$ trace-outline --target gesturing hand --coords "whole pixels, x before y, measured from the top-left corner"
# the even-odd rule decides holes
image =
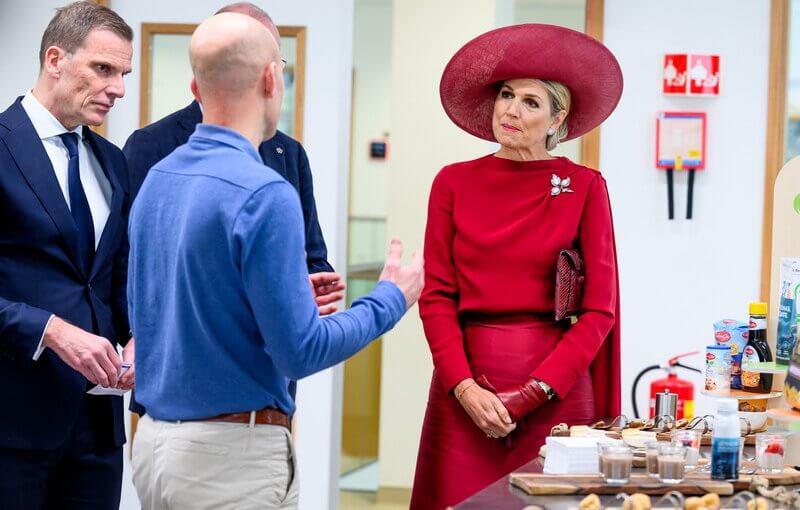
[[[401,260],[403,253],[403,247],[402,242],[398,239],[392,239],[390,243],[388,254],[385,265],[380,275],[379,280],[392,282],[396,284],[405,296],[407,308],[410,308],[418,299],[423,288],[424,280],[423,260],[421,254],[417,251],[413,252],[412,262],[405,266],[401,266]]]
[[[324,316],[329,315],[337,311],[337,307],[334,303],[343,299],[344,295],[345,284],[338,273],[332,272],[321,272],[309,274],[309,280],[316,303],[318,307],[320,316]]]

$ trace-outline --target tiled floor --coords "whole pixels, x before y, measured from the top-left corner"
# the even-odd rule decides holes
[[[339,482],[340,490],[346,491],[367,492],[377,492],[379,483],[379,475],[378,462],[374,461],[341,476]]]
[[[410,497],[410,490],[401,492],[393,491],[392,496],[387,498],[379,498],[377,493],[373,493],[342,491],[340,493],[340,510],[407,510]]]

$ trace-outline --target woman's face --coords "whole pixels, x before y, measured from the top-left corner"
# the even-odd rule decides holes
[[[515,79],[504,82],[495,100],[492,124],[496,140],[504,147],[516,150],[544,150],[548,129],[552,127],[555,131],[563,120],[561,114],[554,119],[552,115],[549,95],[543,86],[532,79]]]

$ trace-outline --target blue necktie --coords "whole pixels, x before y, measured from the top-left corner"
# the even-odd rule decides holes
[[[65,133],[59,135],[69,154],[68,169],[68,184],[71,212],[78,231],[78,243],[80,251],[80,257],[84,265],[84,269],[88,274],[95,246],[94,226],[90,208],[80,178],[78,145],[79,137],[77,133]]]

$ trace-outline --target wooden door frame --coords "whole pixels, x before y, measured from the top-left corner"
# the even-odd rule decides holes
[[[772,239],[774,200],[774,186],[779,172],[784,165],[785,149],[785,138],[788,67],[788,47],[790,8],[790,0],[771,0],[768,92],[764,184],[764,204],[762,226],[762,240],[760,297],[763,302],[770,302],[770,288],[772,253]]]
[[[183,24],[171,23],[141,23],[141,57],[139,126],[143,127],[158,119],[149,119],[150,97],[150,83],[152,71],[151,57],[153,36],[158,34],[185,35],[191,35],[198,25],[194,23]],[[293,133],[286,133],[302,143],[304,122],[305,72],[307,28],[302,26],[277,26],[279,33],[282,37],[292,37],[296,39],[295,94],[293,120]]]
[[[585,9],[585,33],[602,42],[603,38],[604,14],[604,0],[586,0]],[[595,169],[600,170],[600,125],[581,137],[581,163],[585,166]]]

